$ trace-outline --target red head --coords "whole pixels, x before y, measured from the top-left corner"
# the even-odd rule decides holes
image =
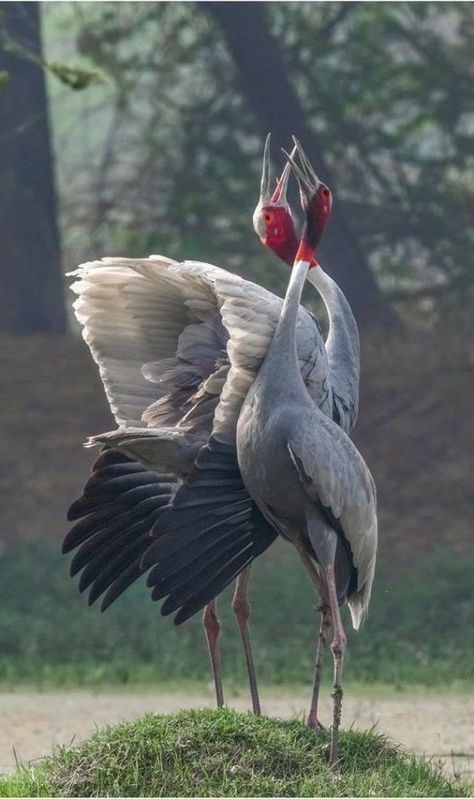
[[[287,199],[287,191],[288,183],[291,172],[291,164],[287,163],[273,193],[271,193],[270,158],[270,134],[268,134],[265,145],[259,201],[254,212],[253,219],[254,228],[262,243],[288,264],[292,265],[298,246],[298,240],[290,208]]]
[[[254,228],[262,243],[292,267],[298,248],[299,242],[287,197],[287,189],[291,170],[295,174],[300,185],[301,202],[307,218],[311,218],[311,227],[317,244],[331,213],[332,203],[332,196],[327,186],[318,179],[299,142],[294,138],[295,146],[272,195],[270,185],[270,134],[268,134],[264,151],[260,197],[253,218]],[[295,162],[293,157],[298,153],[301,163],[301,169]]]

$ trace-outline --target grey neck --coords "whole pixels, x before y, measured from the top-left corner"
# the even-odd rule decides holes
[[[358,335],[357,326],[349,304],[344,294],[336,282],[319,265],[311,269],[308,275],[308,281],[316,288],[323,300],[327,311],[330,326],[329,333],[329,337],[336,334],[335,328],[338,326],[341,319],[345,319],[345,324],[348,329],[348,334],[356,338]]]
[[[360,372],[360,349],[357,325],[349,304],[344,294],[337,284],[319,265],[309,271],[308,279],[318,291],[323,300],[328,314],[329,326],[328,336],[325,343],[331,370],[338,367],[342,378],[358,381]]]
[[[265,360],[267,362],[279,361],[284,370],[293,363],[297,369],[296,331],[296,327],[301,298],[310,263],[306,261],[297,261],[293,266],[280,317]]]

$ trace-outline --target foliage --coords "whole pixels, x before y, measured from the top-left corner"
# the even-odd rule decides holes
[[[103,79],[98,72],[87,70],[80,68],[67,66],[63,64],[50,63],[45,65],[46,69],[63,83],[75,91],[81,91],[91,86],[103,83]]]
[[[0,604],[0,681],[9,684],[21,683],[85,685],[196,681],[207,684],[210,678],[207,653],[199,616],[179,628],[160,616],[158,606],[151,602],[143,580],[132,588],[105,615],[88,606],[67,574],[67,561],[48,544],[6,545],[1,559]],[[474,656],[472,637],[466,639],[465,630],[473,628],[472,583],[473,558],[448,558],[442,553],[416,561],[409,572],[398,568],[387,578],[383,564],[379,567],[369,619],[359,633],[351,632],[348,613],[344,620],[350,637],[345,670],[346,680],[387,683],[402,690],[405,684],[447,685],[472,681]],[[252,625],[257,672],[262,683],[280,684],[309,683],[312,677],[316,626],[313,592],[294,553],[283,545],[255,563],[251,594],[253,608]],[[244,663],[237,629],[230,608],[229,590],[219,604],[223,622],[222,649],[225,686],[246,684]],[[325,669],[328,681],[332,669]]]
[[[7,29],[4,18],[4,14],[0,10],[0,47],[4,52],[15,55],[19,58],[33,63],[55,77],[62,83],[75,91],[79,91],[104,82],[103,78],[97,71],[56,63],[50,63],[42,58],[41,54],[36,52],[35,43],[16,40]],[[0,89],[4,88],[10,82],[10,76],[8,72],[0,70]]]
[[[289,51],[295,73],[303,76],[301,87],[310,116],[319,121],[321,133],[344,187],[356,223],[368,250],[374,253],[373,263],[388,285],[408,285],[414,280],[431,287],[434,281],[447,282],[461,290],[472,284],[471,267],[474,228],[471,221],[474,196],[472,189],[473,156],[471,39],[474,26],[473,7],[429,4],[394,3],[382,5],[368,3],[346,15],[327,37],[322,23],[319,33],[311,24],[311,8],[302,3],[297,10],[303,46]],[[285,4],[278,6],[282,35],[288,24],[288,10]],[[307,57],[311,50],[323,52],[320,58]]]
[[[204,12],[187,3],[97,3],[78,3],[45,6],[47,50],[60,62],[66,48],[75,46],[86,67],[92,65],[108,76],[111,84],[79,106],[52,86],[54,115],[58,131],[64,232],[71,261],[109,250],[143,254],[156,249],[181,257],[200,257],[266,280],[274,286],[283,283],[285,272],[272,269],[249,228],[258,182],[261,145],[254,121],[235,85],[234,67],[220,33]],[[470,43],[474,26],[473,5],[461,3],[315,4],[268,3],[266,7],[271,30],[282,48],[292,80],[338,178],[337,194],[345,199],[364,246],[386,290],[449,285],[449,290],[433,295],[445,300],[459,296],[472,286],[473,135],[471,94],[472,70]],[[86,138],[74,127],[79,113],[89,129]]]
[[[400,752],[382,736],[367,732],[350,731],[342,734],[340,766],[333,770],[327,766],[329,733],[310,730],[297,721],[289,722],[249,716],[226,710],[216,711],[186,711],[173,716],[147,716],[137,721],[99,730],[77,748],[61,748],[39,768],[39,778],[35,776],[37,769],[26,770],[0,783],[0,796],[11,796],[10,785],[22,796],[336,796],[467,796],[463,788],[445,778],[440,771],[409,755]]]

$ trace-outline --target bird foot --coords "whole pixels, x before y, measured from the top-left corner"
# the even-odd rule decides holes
[[[321,723],[317,716],[313,716],[309,715],[307,723],[307,726],[311,728],[316,729],[324,730],[325,726]]]

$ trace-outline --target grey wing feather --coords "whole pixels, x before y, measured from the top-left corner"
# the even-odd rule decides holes
[[[232,281],[233,276],[225,273],[217,277],[215,284],[223,323],[229,334],[227,349],[230,364],[230,368],[214,418],[214,432],[220,434],[234,432],[244,399],[268,350],[280,316],[283,300],[261,287],[249,282],[239,284]],[[319,405],[322,397],[327,398],[324,402],[323,412],[332,412],[332,392],[327,383],[328,363],[323,341],[317,324],[311,314],[301,307],[299,312],[297,326],[297,344],[298,360],[304,381],[313,400]]]
[[[294,435],[288,442],[288,449],[305,491],[312,500],[330,510],[332,515],[338,522],[351,549],[354,565],[357,570],[357,590],[347,599],[354,625],[357,629],[366,614],[369,603],[375,567],[377,540],[376,492],[373,479],[364,460],[345,432],[326,416],[317,411],[317,421],[314,415],[306,415],[304,430],[298,435]]]
[[[350,432],[354,426],[357,418],[359,401],[360,363],[360,345],[357,325],[346,297],[335,281],[328,275],[320,270],[319,277],[325,285],[325,294],[331,296],[331,305],[330,328],[325,345],[328,361],[328,379],[333,391],[333,402],[331,411],[328,415],[336,421],[346,433]]]
[[[120,427],[147,428],[182,425],[203,436],[203,442],[211,433],[215,414],[218,428],[234,429],[243,399],[266,353],[281,311],[282,300],[262,287],[209,264],[191,261],[179,262],[157,255],[144,259],[109,258],[81,265],[73,274],[78,278],[71,288],[78,296],[74,304],[76,316],[83,327],[83,335],[98,366],[111,409]],[[328,365],[322,337],[311,315],[301,308],[298,322],[298,352],[303,378],[312,397],[326,414],[332,412],[332,394],[327,378]]]
[[[181,478],[187,474],[202,445],[202,438],[186,428],[164,427],[157,429],[148,429],[127,427],[119,429],[90,437],[85,446],[104,445],[132,459],[136,460],[148,468],[157,472],[170,472]]]

